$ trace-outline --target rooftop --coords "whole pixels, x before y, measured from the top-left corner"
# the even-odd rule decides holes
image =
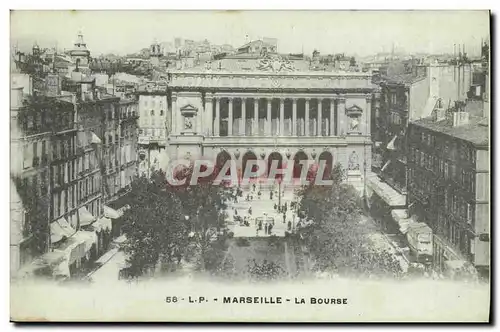
[[[337,70],[332,66],[324,66],[322,65],[317,68],[312,68],[310,62],[302,57],[297,55],[285,54],[275,54],[264,57],[254,54],[247,54],[245,53],[226,56],[218,60],[208,61],[200,61],[196,65],[183,68],[179,68],[169,71],[173,73],[194,73],[211,72],[212,74],[221,73],[259,73],[280,74],[285,73],[292,74],[302,74],[321,75],[325,73],[340,73],[345,71]]]
[[[415,82],[419,81],[425,78],[425,76],[415,76],[415,75],[411,73],[406,73],[408,74],[399,74],[388,76],[384,76],[383,79],[384,80],[389,84],[411,84]]]
[[[446,135],[470,142],[477,146],[487,146],[489,143],[489,127],[487,118],[470,115],[468,124],[453,127],[452,123],[452,119],[447,119],[439,121],[435,121],[430,117],[414,121],[412,123],[430,130],[442,133]]]

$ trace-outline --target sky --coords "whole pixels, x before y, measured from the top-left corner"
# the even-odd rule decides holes
[[[469,55],[479,55],[481,40],[489,36],[489,13],[485,11],[129,11],[11,11],[11,45],[18,43],[21,48],[30,46],[36,41],[43,47],[53,47],[57,45],[60,50],[71,48],[78,31],[82,32],[92,55],[111,53],[120,54],[134,53],[150,45],[155,39],[161,42],[173,42],[175,37],[198,40],[208,39],[211,43],[218,44],[228,43],[236,47],[242,45],[247,41],[267,37],[278,38],[279,53],[297,53],[303,50],[307,55],[317,48],[322,54],[345,53],[352,55],[365,56],[381,52],[390,52],[394,44],[395,51],[434,53],[453,53],[453,44],[465,44]]]

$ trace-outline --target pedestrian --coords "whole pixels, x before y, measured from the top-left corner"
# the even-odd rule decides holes
[[[256,189],[256,185],[254,182],[253,187],[253,188],[254,193]]]
[[[262,228],[262,220],[259,220],[258,225],[258,229],[261,230]]]
[[[287,211],[288,207],[287,208],[287,203],[286,201],[284,207],[285,213]]]
[[[265,234],[267,235],[268,233],[268,224],[266,221],[264,225]]]
[[[287,222],[286,221],[286,215],[287,214],[283,213],[283,223]]]
[[[272,234],[272,230],[273,226],[271,223],[268,227],[268,235],[271,235]]]
[[[275,202],[274,206],[274,210],[277,210],[277,204]]]
[[[270,195],[270,200],[274,199],[273,198],[273,193],[271,190]]]
[[[290,222],[289,220],[287,226],[289,227],[287,227],[289,232],[291,229],[291,220]]]

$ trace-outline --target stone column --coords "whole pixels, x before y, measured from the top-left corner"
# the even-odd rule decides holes
[[[203,133],[208,136],[212,136],[213,134],[213,97],[211,93],[207,93],[205,96],[205,114],[203,126]]]
[[[266,135],[269,136],[271,135],[272,129],[271,108],[272,106],[271,101],[272,103],[272,99],[267,98],[267,110],[266,129]]]
[[[297,99],[293,97],[292,102],[293,102],[292,107],[292,136],[297,136]]]
[[[256,98],[254,100],[254,121],[252,130],[252,134],[255,136],[258,136],[259,128],[259,122],[258,115],[259,111],[258,108],[259,104],[259,100],[260,99]]]
[[[345,102],[345,98],[341,98],[343,97],[337,99],[337,116],[338,122],[337,126],[338,130],[337,131],[338,135],[345,135],[346,133],[346,125]]]
[[[220,98],[216,97],[218,98],[215,98],[216,105],[214,125],[214,136],[220,136]]]
[[[233,124],[233,98],[231,97],[229,98],[228,99],[228,136],[233,136],[233,132],[232,128]]]
[[[336,131],[335,128],[336,124],[334,120],[335,116],[334,115],[334,111],[335,101],[334,99],[330,99],[330,120],[329,124],[330,128],[329,130],[330,132],[330,136],[334,136]]]
[[[304,118],[305,126],[305,136],[309,136],[309,108],[310,98],[306,98],[305,101],[305,120]]]
[[[280,136],[283,136],[284,134],[284,101],[285,101],[282,97],[280,100],[280,119],[279,126]]]
[[[322,98],[319,98],[317,101],[317,136],[322,136]]]
[[[172,93],[172,132],[177,135],[180,131],[180,129],[178,126],[179,120],[178,122],[178,117],[180,117],[180,114],[178,114],[177,103],[177,95],[176,93]]]
[[[246,134],[246,98],[241,98],[241,121],[240,134],[243,136],[247,135]]]
[[[366,97],[366,108],[363,114],[365,120],[364,123],[364,128],[362,128],[362,132],[364,136],[365,135],[370,136],[371,134],[371,105],[372,99],[371,95]]]

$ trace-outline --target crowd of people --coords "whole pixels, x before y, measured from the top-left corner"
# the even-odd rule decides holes
[[[295,224],[295,213],[293,213],[295,206],[295,202],[290,202],[286,201],[284,204],[274,203],[274,217],[268,216],[266,212],[264,212],[263,216],[254,216],[254,212],[251,203],[247,211],[245,216],[242,216],[241,209],[239,214],[237,209],[233,207],[233,219],[241,226],[247,227],[254,226],[256,231],[256,236],[262,235],[267,236],[273,235],[276,232],[275,227],[275,221],[284,223],[285,232],[293,232]],[[255,199],[259,200],[264,199],[263,190],[262,186],[257,184],[252,184],[250,192],[245,194],[245,201],[251,202]],[[269,198],[271,201],[275,200],[280,195],[284,196],[285,191],[281,192],[275,188],[269,188]],[[234,197],[234,202],[237,203],[239,197],[243,197],[243,191],[239,188],[237,188]]]

